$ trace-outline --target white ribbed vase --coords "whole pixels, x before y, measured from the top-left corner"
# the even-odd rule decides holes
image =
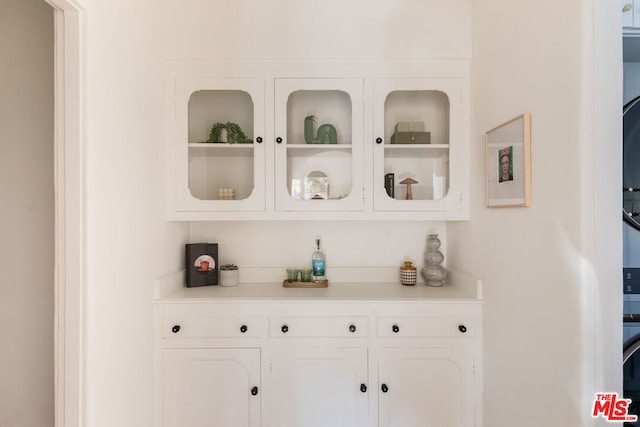
[[[439,250],[441,243],[437,234],[432,234],[427,237],[426,247],[424,255],[425,265],[422,270],[422,275],[425,280],[425,284],[429,286],[439,287],[444,285],[444,282],[447,276],[447,272],[445,268],[440,265],[444,260],[444,255]]]

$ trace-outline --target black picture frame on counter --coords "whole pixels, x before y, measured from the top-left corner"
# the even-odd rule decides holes
[[[186,288],[196,287],[218,285],[218,243],[193,243],[185,245],[185,256]]]

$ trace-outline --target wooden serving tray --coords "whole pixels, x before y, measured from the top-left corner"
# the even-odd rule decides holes
[[[288,288],[324,288],[328,287],[328,280],[324,280],[324,281],[318,283],[312,282],[298,282],[300,281],[292,282],[287,281],[289,280],[284,280],[283,283],[283,287]]]

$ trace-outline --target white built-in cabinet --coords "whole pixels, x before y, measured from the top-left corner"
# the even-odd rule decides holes
[[[309,64],[290,78],[291,68],[261,62],[259,72],[249,65],[227,64],[193,64],[170,67],[168,82],[168,202],[170,218],[186,220],[343,219],[395,219],[452,220],[468,219],[468,176],[469,124],[468,74],[465,66],[450,66],[436,72],[432,67],[407,64],[408,73],[398,66],[380,76],[371,75],[365,66],[354,67],[355,73],[335,72]],[[391,143],[398,122],[423,123],[430,136],[428,144]],[[215,122],[239,124],[249,141],[239,144],[208,142],[210,129]],[[411,199],[407,199],[408,187],[400,182],[406,178],[413,179]],[[394,174],[393,192],[385,187],[385,177]],[[233,190],[232,199],[225,196],[227,189]],[[330,139],[330,132],[335,132],[336,138]]]
[[[446,289],[433,291],[423,286],[411,290],[390,284],[390,292],[376,285],[352,284],[340,289],[312,291],[309,296],[276,289],[270,285],[241,285],[234,289],[214,287],[181,291],[176,298],[161,298],[155,302],[156,408],[155,427],[243,426],[282,427],[481,427],[481,304],[479,300],[448,298],[460,291]],[[266,299],[253,298],[266,292],[272,296]],[[397,295],[380,301],[379,296]],[[367,293],[379,297],[367,300]],[[361,293],[365,297],[347,297]]]

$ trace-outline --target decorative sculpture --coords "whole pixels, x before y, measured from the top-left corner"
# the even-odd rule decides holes
[[[330,124],[323,124],[319,126],[317,132],[317,136],[314,137],[314,128],[315,116],[310,115],[305,118],[304,125],[304,130],[305,142],[308,144],[324,144],[327,139],[329,144],[337,144],[337,134],[336,130],[334,126]]]
[[[413,200],[411,184],[416,184],[419,182],[409,177],[400,182],[400,184],[406,184],[407,186],[406,196],[406,200]]]
[[[425,280],[425,284],[429,286],[438,287],[443,286],[448,273],[446,269],[440,265],[444,261],[444,256],[440,250],[441,242],[439,239],[437,234],[430,234],[427,239],[426,248],[424,255],[425,265],[421,272]]]

